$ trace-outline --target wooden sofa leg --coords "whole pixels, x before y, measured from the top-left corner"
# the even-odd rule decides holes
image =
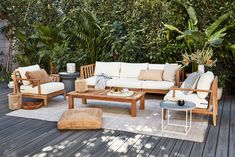
[[[66,100],[66,91],[64,91],[64,100]]]
[[[48,105],[48,99],[45,98],[44,101],[44,106],[47,107]]]
[[[213,121],[213,125],[216,126],[217,121],[217,117],[216,113],[213,113],[213,119],[212,117]]]
[[[165,108],[163,111],[163,117],[165,121],[167,117],[167,110]]]

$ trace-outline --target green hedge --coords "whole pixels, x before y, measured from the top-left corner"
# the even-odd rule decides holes
[[[187,28],[188,13],[183,6],[175,0],[82,0],[78,1],[74,0],[70,1],[66,0],[51,1],[45,0],[38,1],[30,0],[20,1],[4,0],[0,5],[0,16],[8,20],[11,27],[25,35],[29,44],[25,44],[22,39],[16,38],[16,43],[15,52],[20,63],[25,64],[31,64],[39,62],[47,68],[51,64],[47,61],[48,57],[55,60],[53,64],[60,64],[59,70],[64,70],[66,62],[76,62],[78,66],[92,62],[94,62],[94,59],[105,61],[145,62],[157,63],[174,62],[181,60],[181,54],[188,51],[187,47],[184,42],[175,40],[177,33],[173,32],[166,34],[166,28],[164,28],[163,23],[174,25],[182,30]],[[198,19],[198,26],[201,31],[207,27],[222,15],[229,11],[234,10],[235,5],[232,1],[206,0],[195,1],[195,0],[182,1],[182,3],[190,5],[195,9]],[[70,11],[76,8],[81,8],[93,16],[95,24],[99,25],[100,29],[92,30],[94,34],[85,34],[88,39],[93,42],[82,42],[80,38],[81,34],[76,34],[75,30],[78,29],[76,25],[71,25],[71,27],[61,24],[65,18],[75,18],[78,26],[79,21]],[[233,76],[234,66],[234,57],[232,53],[226,46],[229,43],[235,43],[235,32],[232,28],[227,33],[224,43],[218,48],[214,49],[214,57],[218,59],[217,66],[219,67],[213,69],[217,73],[228,73]],[[39,24],[48,27],[52,35],[39,38],[40,30],[35,28],[34,24]],[[223,24],[234,22],[234,13],[232,17]],[[57,38],[49,42],[44,39],[50,37]],[[42,54],[46,54],[43,59],[39,59]],[[64,51],[67,55],[62,55]]]

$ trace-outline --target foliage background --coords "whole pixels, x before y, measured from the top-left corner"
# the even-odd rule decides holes
[[[163,63],[168,62],[175,62],[181,59],[181,54],[188,51],[184,42],[175,40],[177,33],[173,32],[168,36],[164,27],[163,23],[171,24],[183,30],[187,27],[187,21],[188,17],[186,9],[174,0],[79,0],[22,0],[18,1],[10,0],[3,0],[0,5],[0,15],[9,23],[8,28],[4,28],[5,32],[11,28],[15,31],[15,43],[14,52],[18,62],[21,65],[30,65],[38,62],[47,69],[50,70],[50,63],[56,66],[59,71],[65,70],[65,66],[67,62],[76,62],[77,68],[81,65],[94,62],[94,60],[111,61],[138,62]],[[230,0],[225,1],[221,0],[202,0],[198,1],[192,0],[183,0],[183,2],[189,4],[195,9],[199,22],[198,27],[202,30],[207,27],[219,17],[231,10],[235,10],[235,4]],[[229,43],[235,43],[235,30],[231,29],[227,33],[224,43],[218,48],[214,49],[214,58],[218,59],[217,66],[212,70],[217,74],[225,74],[230,76],[230,81],[234,75],[234,57],[231,50],[226,47]],[[72,18],[71,10],[80,8],[92,16],[95,24],[100,28],[95,28],[93,36],[86,34],[87,40],[81,40],[81,36],[73,32],[81,29],[74,25],[67,26],[62,22],[66,18]],[[48,28],[49,33],[40,34],[40,29],[34,25],[39,24]],[[79,25],[79,18],[73,18],[75,24]],[[234,13],[233,16],[223,24],[230,22],[235,18]],[[52,38],[55,40],[48,40]]]

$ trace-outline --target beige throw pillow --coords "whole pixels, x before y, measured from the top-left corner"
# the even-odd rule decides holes
[[[181,66],[182,65],[172,64],[166,64],[164,70],[163,75],[163,79],[164,81],[175,82],[175,80],[176,72],[178,71]]]
[[[143,80],[158,81],[162,81],[163,70],[152,69],[150,70],[141,70],[138,78],[139,80]]]
[[[40,84],[51,82],[52,82],[52,81],[47,73],[44,69],[40,69],[42,70],[31,71],[27,71],[25,75],[26,75],[27,79],[35,79],[40,80]],[[34,87],[38,85],[38,82],[36,81],[31,81],[31,82],[33,86]]]

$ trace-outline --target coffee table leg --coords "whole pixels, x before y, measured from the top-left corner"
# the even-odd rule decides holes
[[[131,104],[131,115],[132,117],[136,117],[136,101],[132,101]]]
[[[72,95],[69,95],[69,109],[73,109],[74,107],[74,99]]]
[[[82,98],[82,104],[87,104],[87,99],[86,98]]]
[[[140,110],[144,110],[145,108],[145,99],[144,94],[140,99]]]

